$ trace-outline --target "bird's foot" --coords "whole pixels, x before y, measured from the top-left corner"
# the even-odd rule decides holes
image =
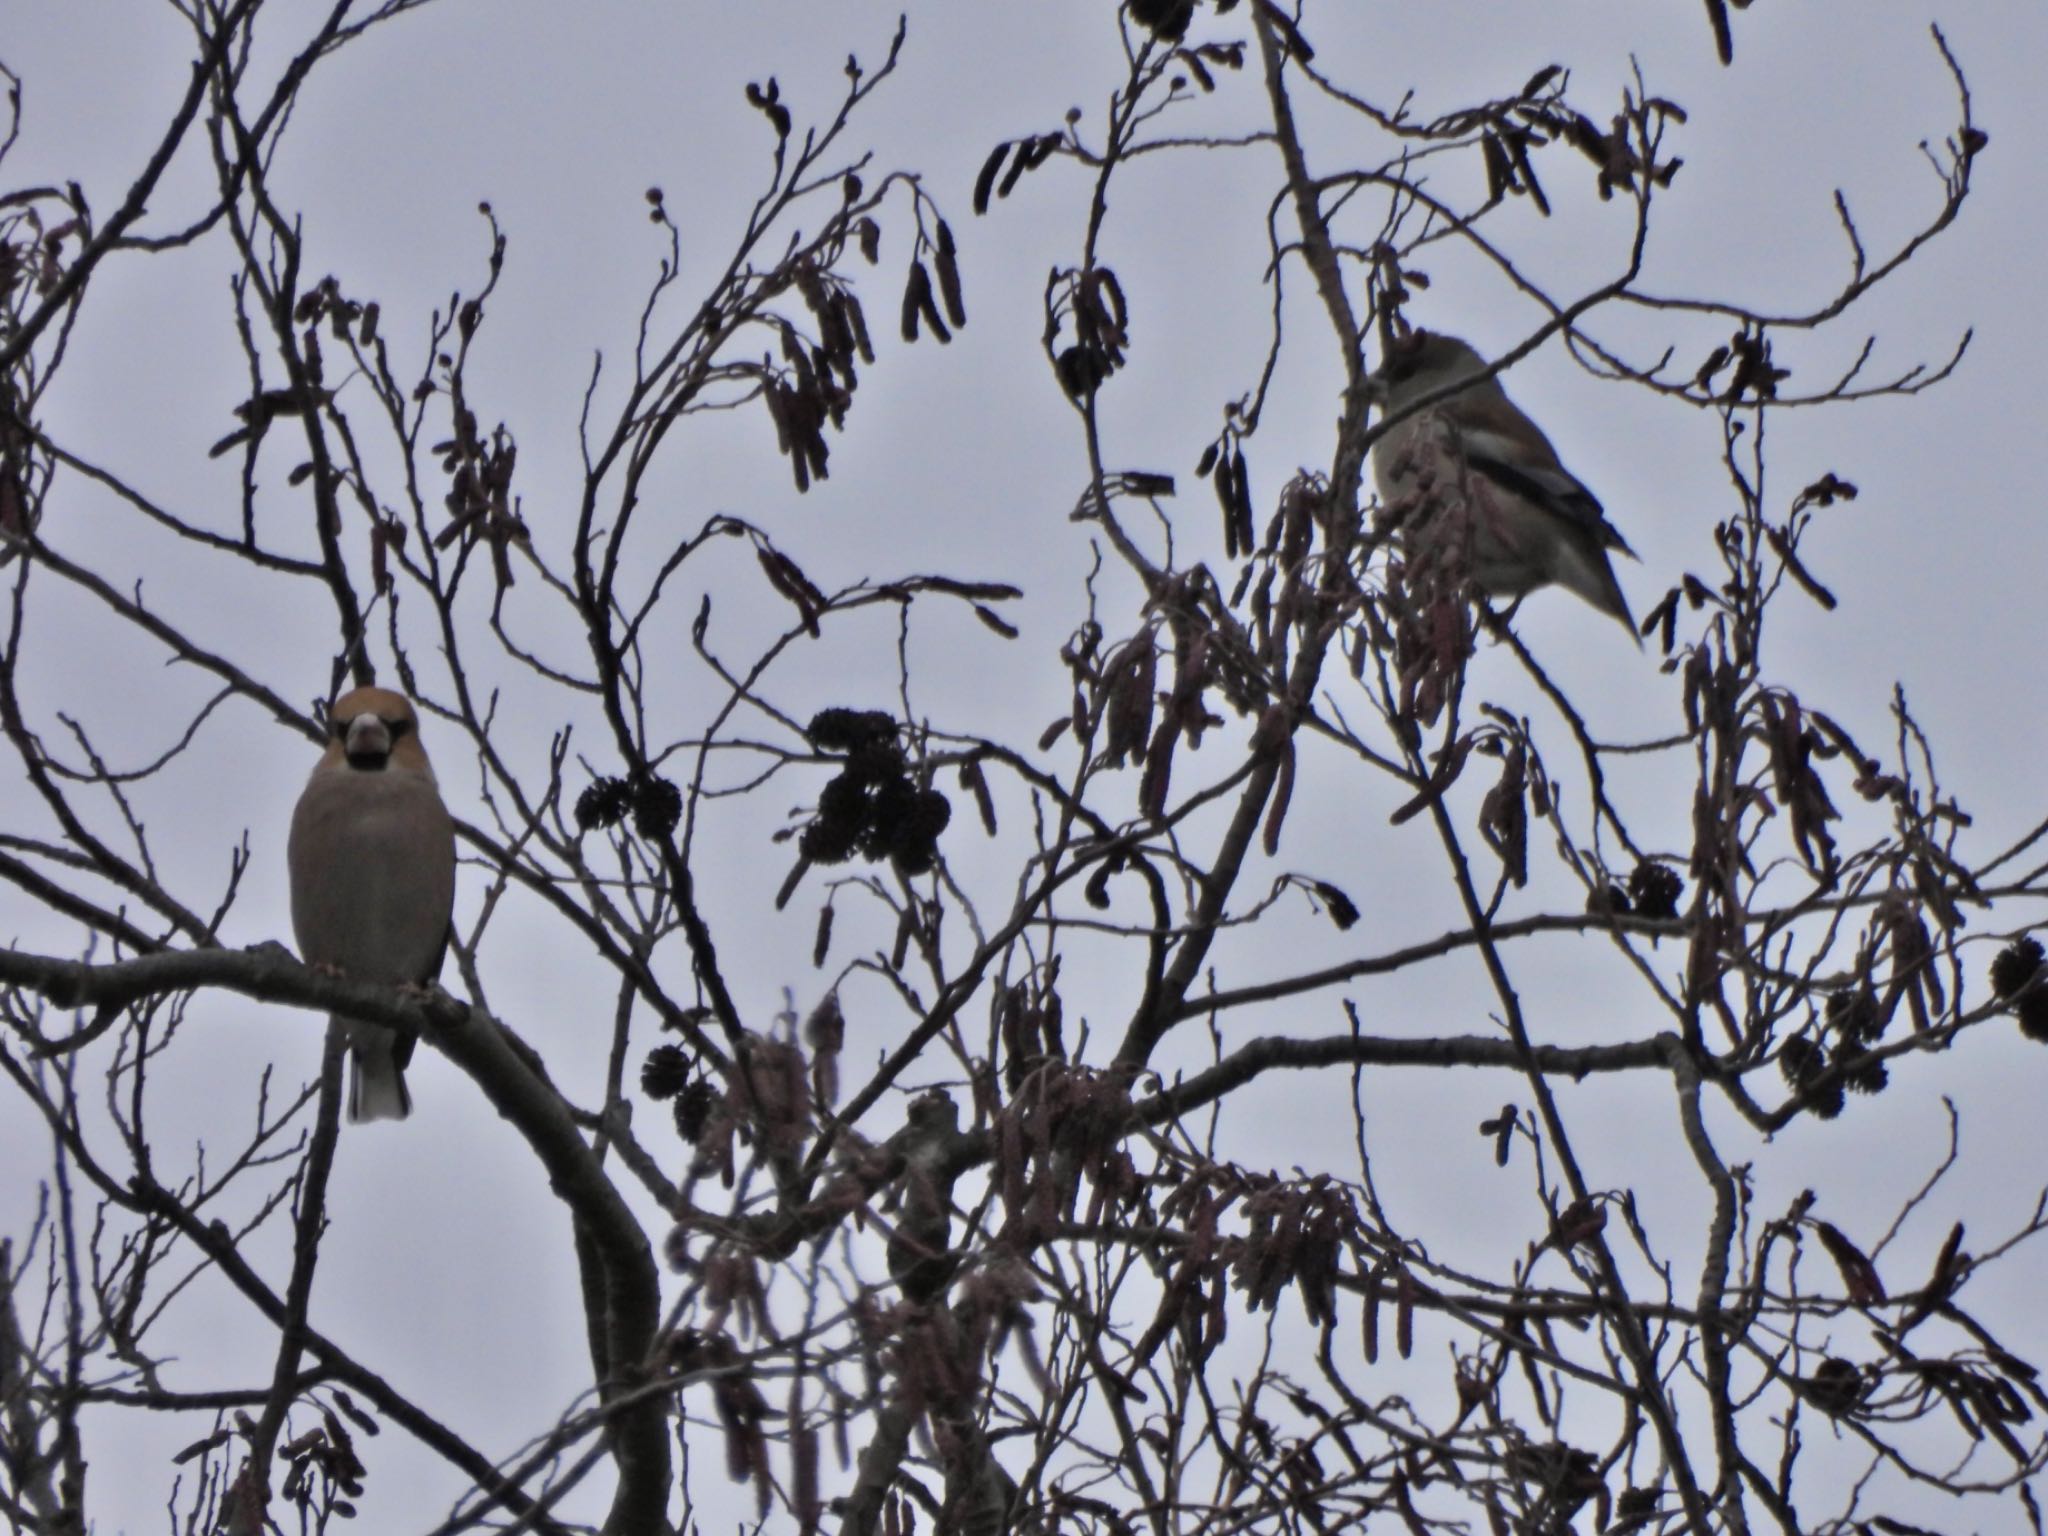
[[[1517,597],[1503,610],[1496,610],[1488,600],[1482,597],[1475,602],[1475,609],[1482,628],[1497,642],[1504,642],[1510,637],[1510,625],[1520,606],[1522,598]]]

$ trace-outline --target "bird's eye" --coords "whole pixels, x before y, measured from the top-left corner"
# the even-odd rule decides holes
[[[328,723],[328,734],[337,739],[342,739],[346,736],[349,724],[347,720],[339,718],[331,718]]]
[[[410,720],[403,718],[385,719],[384,722],[394,742],[410,733],[413,728],[413,724]]]

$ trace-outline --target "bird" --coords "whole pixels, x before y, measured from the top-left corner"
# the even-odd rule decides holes
[[[1407,511],[1400,538],[1412,561],[1433,559],[1462,542],[1464,571],[1485,594],[1515,602],[1542,586],[1558,584],[1624,625],[1641,645],[1629,605],[1608,558],[1611,551],[1637,558],[1588,489],[1564,467],[1546,435],[1510,398],[1477,350],[1456,336],[1418,329],[1392,342],[1365,391],[1393,423],[1372,449],[1375,480],[1386,508]],[[1400,418],[1402,410],[1463,378],[1472,382],[1421,410]]]
[[[303,962],[365,981],[426,986],[438,975],[450,935],[455,881],[454,829],[419,736],[417,712],[406,696],[380,687],[357,687],[329,707],[327,745],[295,807],[288,842],[291,912]],[[329,1026],[345,1033],[352,1059],[347,1117],[353,1122],[406,1118],[412,1109],[404,1075],[416,1037],[377,1023],[335,1015]]]

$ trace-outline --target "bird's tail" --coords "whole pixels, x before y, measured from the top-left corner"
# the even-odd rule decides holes
[[[1608,601],[1596,605],[1622,623],[1639,650],[1644,646],[1643,637],[1610,564],[1605,571],[1608,591]]]
[[[350,1021],[346,1025],[352,1054],[347,1118],[352,1122],[405,1119],[412,1108],[403,1070],[394,1055],[396,1037],[392,1031],[378,1025]]]

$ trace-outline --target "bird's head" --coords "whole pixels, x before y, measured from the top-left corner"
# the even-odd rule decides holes
[[[1445,334],[1419,329],[1395,339],[1385,351],[1379,368],[1366,379],[1367,397],[1389,414],[1399,411],[1410,402],[1463,378],[1476,378],[1485,373],[1487,362],[1464,340]]]
[[[418,718],[412,702],[394,691],[376,687],[360,687],[344,695],[331,706],[328,716],[329,740],[322,766],[346,766],[355,771],[380,772],[388,768],[432,774],[418,735]]]

